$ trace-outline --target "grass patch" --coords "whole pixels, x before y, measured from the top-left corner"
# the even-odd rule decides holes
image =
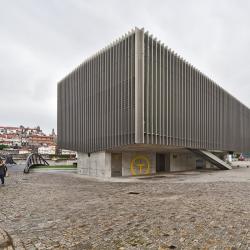
[[[77,166],[75,165],[54,165],[50,166],[45,166],[48,168],[77,168]]]
[[[45,165],[47,166],[41,165],[36,165],[30,168],[33,169],[75,169],[78,167],[75,165],[51,165],[49,166]]]

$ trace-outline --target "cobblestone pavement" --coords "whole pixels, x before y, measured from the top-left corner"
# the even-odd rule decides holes
[[[114,179],[110,182],[81,177],[75,174],[61,174],[35,173],[24,175],[20,172],[10,172],[10,177],[6,178],[6,186],[0,188],[1,203],[0,208],[0,249],[125,249],[250,249],[250,168],[241,168],[228,171],[189,172],[145,178]]]
[[[11,250],[13,249],[13,245],[12,240],[9,236],[4,230],[0,228],[0,249],[4,249]]]

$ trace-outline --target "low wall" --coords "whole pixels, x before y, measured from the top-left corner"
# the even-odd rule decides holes
[[[236,168],[239,167],[250,167],[250,160],[245,160],[247,161],[232,161],[232,167]]]

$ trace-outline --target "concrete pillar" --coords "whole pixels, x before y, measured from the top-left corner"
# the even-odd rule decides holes
[[[99,152],[93,153],[90,154],[78,152],[78,158],[77,163],[78,173],[84,175],[88,176],[105,177],[111,177],[111,166],[110,153],[109,153],[103,151]]]

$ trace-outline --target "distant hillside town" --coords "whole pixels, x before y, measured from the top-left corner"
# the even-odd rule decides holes
[[[0,126],[0,150],[3,150],[12,154],[20,154],[39,153],[43,155],[74,155],[77,154],[73,151],[58,148],[56,143],[57,139],[54,128],[49,135],[46,135],[39,126],[33,128],[27,127],[22,126],[17,127],[7,126]]]

